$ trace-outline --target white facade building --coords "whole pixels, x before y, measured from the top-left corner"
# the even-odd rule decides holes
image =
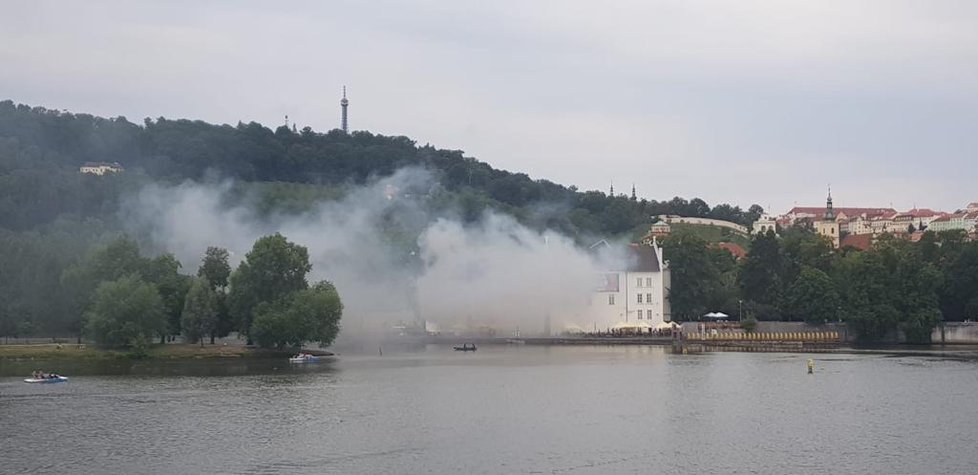
[[[777,232],[776,226],[776,222],[775,218],[767,214],[764,214],[756,221],[752,224],[751,234],[764,234],[771,230]]]
[[[948,215],[931,221],[928,230],[936,232],[954,230],[962,230],[970,232],[974,230],[978,227],[978,211],[974,212],[962,213]]]
[[[671,284],[668,262],[663,260],[663,252],[654,239],[649,244],[630,244],[629,249],[630,261],[625,269],[610,270],[598,276],[597,287],[590,297],[590,304],[587,312],[578,319],[580,327],[589,332],[604,332],[619,324],[626,323],[646,323],[652,327],[671,320],[670,306],[668,300],[668,290]]]

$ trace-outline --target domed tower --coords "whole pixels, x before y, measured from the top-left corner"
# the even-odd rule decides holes
[[[341,128],[344,133],[348,133],[348,118],[347,111],[349,102],[346,96],[346,89],[343,85],[343,96],[340,102],[341,107],[342,111],[341,120]]]
[[[829,187],[827,199],[826,204],[826,211],[824,216],[824,220],[829,221],[835,221],[836,216],[835,215],[833,207],[833,202],[831,194],[831,188]]]

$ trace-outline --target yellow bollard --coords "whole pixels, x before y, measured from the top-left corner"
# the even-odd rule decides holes
[[[814,368],[814,360],[809,358],[807,364],[808,374],[813,374]]]

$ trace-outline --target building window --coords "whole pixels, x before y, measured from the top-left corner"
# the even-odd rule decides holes
[[[652,295],[653,294],[649,293],[647,294],[646,295],[646,302],[650,304],[652,303]]]
[[[636,295],[637,299],[637,303],[641,304],[642,302],[643,304],[643,295],[640,293]]]
[[[608,304],[611,305],[615,305],[615,294],[609,294],[608,297]]]
[[[637,281],[636,286],[638,287],[642,287],[642,280],[641,278],[637,278]]]
[[[647,277],[645,280],[646,287],[652,287],[652,279],[651,277]]]
[[[637,310],[637,317],[639,320],[643,319],[643,312],[640,308],[640,310]]]

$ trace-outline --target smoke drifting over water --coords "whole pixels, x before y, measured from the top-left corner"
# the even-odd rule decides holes
[[[476,224],[466,225],[449,217],[432,218],[424,204],[437,185],[430,173],[415,169],[403,169],[394,175],[351,190],[341,200],[321,202],[314,210],[300,215],[275,215],[260,218],[246,203],[226,204],[231,185],[187,182],[177,186],[148,185],[123,205],[123,217],[131,232],[162,250],[173,253],[184,265],[184,272],[194,273],[207,246],[223,246],[231,252],[232,268],[243,258],[257,238],[279,231],[290,240],[308,248],[313,268],[310,281],[327,279],[335,283],[345,304],[342,334],[377,331],[398,323],[412,323],[420,319],[436,324],[444,331],[492,328],[501,336],[519,329],[525,334],[540,333],[548,314],[555,328],[585,311],[596,274],[606,268],[566,237],[550,231],[541,233],[525,227],[509,217],[489,212]]]

